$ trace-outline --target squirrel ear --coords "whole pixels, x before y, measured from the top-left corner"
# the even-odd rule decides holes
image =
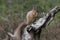
[[[33,5],[33,9],[36,10],[37,10],[37,5]]]
[[[35,12],[40,12],[38,10],[38,6],[37,5],[33,5],[33,8],[32,9],[37,11]]]

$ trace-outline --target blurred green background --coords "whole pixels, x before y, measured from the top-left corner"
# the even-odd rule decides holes
[[[9,31],[11,32],[11,30],[14,30],[17,27],[21,20],[26,21],[26,18],[25,17],[28,11],[32,9],[33,5],[37,5],[38,9],[40,13],[45,12],[45,13],[49,12],[52,8],[54,8],[55,6],[60,6],[60,0],[0,0],[0,26],[3,30],[1,30],[2,32],[0,32],[0,36],[2,39],[5,38],[5,36],[2,36],[4,34],[5,35]],[[47,29],[43,29],[43,31],[41,35],[41,40],[52,40],[52,38],[54,38],[53,40],[60,40],[60,36],[59,36],[60,34],[59,34],[60,33],[59,30],[57,29],[58,28],[60,27],[60,12],[58,12],[58,14],[56,14],[56,16],[55,16],[54,20],[51,23],[48,27],[46,27]],[[58,35],[57,38],[54,35]],[[51,37],[48,36],[52,35]],[[47,32],[49,30],[49,32]],[[50,32],[51,30],[52,32]],[[58,33],[56,34],[56,32]],[[50,33],[52,33],[50,34]],[[53,35],[53,34],[55,34]],[[1,34],[2,34],[2,35]],[[59,34],[59,35],[58,35]],[[55,37],[55,38],[54,37]],[[44,39],[45,38],[45,39]],[[48,39],[47,39],[48,38]]]

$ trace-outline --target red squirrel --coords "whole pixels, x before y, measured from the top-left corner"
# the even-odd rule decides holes
[[[30,26],[30,24],[35,22],[38,17],[38,13],[36,9],[33,8],[32,10],[28,12],[26,16],[28,26],[29,24]]]

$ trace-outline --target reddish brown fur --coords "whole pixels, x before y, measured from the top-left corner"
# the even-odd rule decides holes
[[[37,20],[36,19],[38,16],[38,12],[36,10],[32,9],[32,10],[28,12],[26,16],[27,21],[27,25],[28,23],[30,26],[31,23],[35,23],[33,22]]]
[[[21,36],[20,38],[21,34],[22,29],[23,29],[28,25],[26,23],[22,22],[18,27],[18,29],[17,27],[15,31],[16,35],[16,36],[18,40],[21,40]]]

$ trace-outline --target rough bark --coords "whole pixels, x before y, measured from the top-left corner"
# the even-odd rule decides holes
[[[49,24],[53,19],[54,18],[56,13],[60,11],[60,7],[57,7],[57,6],[51,10],[44,16],[35,22],[36,23],[29,26],[31,27],[28,27],[28,30],[29,32],[33,30],[35,33],[34,33],[36,37],[35,40],[40,40],[40,35],[39,34],[41,33],[41,29],[45,27],[47,26],[45,25],[49,25]]]

